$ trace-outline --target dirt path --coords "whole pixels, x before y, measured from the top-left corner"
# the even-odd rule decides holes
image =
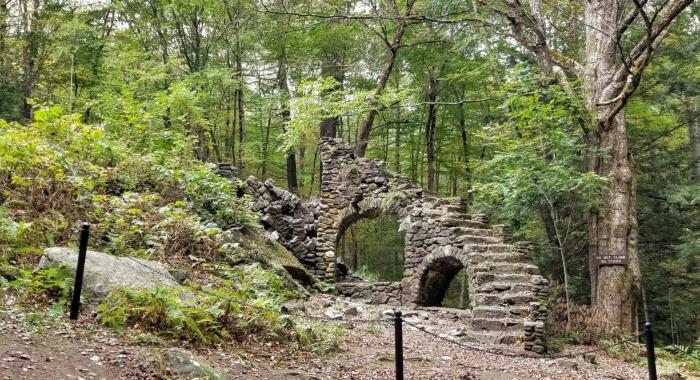
[[[132,338],[126,339],[100,327],[86,315],[77,323],[68,322],[63,319],[28,323],[35,318],[22,312],[6,310],[0,312],[0,379],[147,379],[158,378],[142,358],[141,353],[148,348]],[[393,327],[388,320],[385,324],[340,322],[348,331],[343,337],[340,352],[329,356],[320,357],[307,353],[294,352],[285,346],[264,343],[213,349],[195,352],[229,379],[394,379]],[[588,363],[579,357],[563,365],[555,361],[539,358],[516,358],[464,349],[410,327],[404,330],[406,379],[522,380],[537,379],[563,380],[580,379],[645,379],[645,373],[643,368],[611,358],[604,354],[595,355],[597,364]],[[437,318],[421,321],[428,328],[436,332],[453,330],[460,323]],[[362,314],[356,318],[380,318],[383,307],[362,305]],[[300,323],[318,318],[324,307],[313,304],[314,313],[298,315],[294,318]]]
[[[28,313],[17,310],[3,310],[0,314],[0,379],[144,379],[155,378],[149,369],[140,363],[138,355],[142,348],[127,344],[109,332],[83,320],[76,323],[44,318],[38,314]]]

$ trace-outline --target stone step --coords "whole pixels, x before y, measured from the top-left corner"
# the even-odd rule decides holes
[[[461,214],[463,216],[468,219],[471,219],[471,216],[466,213],[467,211],[467,207],[462,205],[451,204],[447,206],[447,211]]]
[[[463,248],[465,250],[469,253],[516,253],[514,246],[510,244],[498,243],[491,243],[489,244],[465,244]]]
[[[471,264],[477,265],[484,262],[507,263],[530,263],[530,260],[526,256],[516,253],[498,253],[484,252],[482,253],[473,253],[469,255],[469,259]]]
[[[477,293],[500,293],[509,291],[513,292],[534,291],[534,284],[526,282],[491,282],[482,285],[477,288]]]
[[[492,282],[508,282],[529,283],[533,275],[524,273],[498,273],[482,272],[478,272],[473,275],[474,284],[481,285]]]
[[[456,237],[457,244],[473,245],[477,245],[492,244],[501,241],[497,238],[489,236],[482,236],[466,235]]]
[[[522,341],[522,333],[512,332],[483,331],[482,331],[469,331],[465,333],[466,339],[470,341],[477,342],[485,344],[513,344]]]
[[[481,318],[473,317],[467,321],[473,331],[498,331],[519,332],[523,331],[523,319],[505,318]]]
[[[465,227],[479,229],[487,229],[487,226],[482,223],[473,220],[467,219],[448,218],[444,218],[437,221],[444,226],[451,227]]]
[[[523,263],[499,262],[489,262],[487,261],[474,265],[472,270],[474,273],[479,272],[483,272],[499,274],[539,274],[539,268],[533,264]]]
[[[479,292],[474,295],[474,303],[481,306],[498,306],[502,305],[519,306],[524,306],[529,305],[529,302],[533,301],[535,297],[534,291],[519,291],[521,292],[508,291],[499,293],[481,293]]]
[[[492,237],[493,235],[491,229],[476,228],[457,226],[459,227],[453,227],[453,231],[452,231],[455,236],[485,236]]]
[[[523,318],[528,315],[530,310],[529,306],[497,306],[492,305],[488,306],[478,306],[472,309],[472,316],[476,318]]]

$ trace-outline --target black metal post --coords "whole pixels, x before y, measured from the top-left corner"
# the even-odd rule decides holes
[[[646,322],[644,328],[646,339],[647,358],[648,364],[649,380],[657,380],[656,366],[656,362],[654,344],[653,334],[652,329],[652,325],[650,322]]]
[[[395,335],[395,353],[396,375],[396,380],[404,380],[403,367],[403,350],[402,327],[402,314],[400,310],[395,310],[394,313]]]
[[[89,235],[90,224],[83,224],[80,236],[78,258],[74,283],[74,287],[72,297],[70,315],[70,319],[75,320],[78,316],[80,304],[80,298],[82,289],[84,269]]]

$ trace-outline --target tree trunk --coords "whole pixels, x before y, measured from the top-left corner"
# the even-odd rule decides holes
[[[394,154],[395,166],[395,172],[400,175],[401,173],[401,162],[400,164],[401,158],[401,116],[400,109],[401,108],[397,107],[396,116],[397,122],[395,125],[394,148],[395,150]]]
[[[375,119],[378,113],[377,106],[377,101],[384,91],[394,67],[398,51],[401,47],[401,43],[406,27],[406,17],[410,16],[414,0],[408,0],[406,3],[406,10],[402,18],[397,13],[396,24],[396,29],[392,41],[385,40],[388,50],[387,60],[384,67],[373,96],[370,102],[370,108],[366,117],[361,126],[355,148],[355,154],[359,157],[364,157],[368,145],[369,135]]]
[[[238,139],[239,137],[238,146],[238,167],[241,171],[245,168],[244,155],[245,127],[244,93],[243,89],[245,84],[242,66],[242,51],[240,41],[239,39],[236,43],[236,55],[235,59],[237,76],[240,82],[237,88],[236,93],[238,116]]]
[[[350,225],[351,239],[351,267],[354,273],[358,270],[359,261],[358,256],[359,246],[357,236],[356,224]]]
[[[459,122],[462,146],[462,159],[464,167],[464,171],[466,182],[466,199],[467,207],[471,206],[472,197],[471,186],[472,175],[470,166],[469,151],[469,141],[468,132],[466,126],[466,120],[465,116],[464,105],[459,105]],[[464,94],[461,95],[464,97]]]
[[[698,113],[697,104],[695,100],[691,108],[692,111],[690,116],[694,119],[690,122],[688,131],[689,133],[689,154],[691,174],[696,182],[700,182],[700,140],[698,123],[699,124],[697,113]]]
[[[322,77],[332,77],[338,84],[336,88],[329,91],[330,92],[336,91],[342,89],[345,76],[345,71],[342,64],[343,62],[342,54],[335,52],[331,54],[331,55],[328,61],[322,68]],[[339,127],[341,123],[340,116],[336,116],[324,119],[320,123],[320,137],[328,137],[335,138]]]
[[[232,163],[235,167],[237,165],[236,152],[236,137],[237,133],[236,132],[238,120],[238,99],[237,101],[238,93],[237,89],[233,91],[232,107],[231,132],[230,147],[230,151],[232,158]]]
[[[33,0],[31,7],[25,2],[20,2],[20,8],[22,20],[22,30],[24,47],[22,55],[23,69],[23,82],[22,86],[23,94],[23,119],[28,122],[32,120],[33,116],[33,107],[31,103],[31,98],[33,94],[36,71],[36,61],[39,50],[39,43],[36,28],[39,28],[41,2],[38,0]]]
[[[632,156],[628,144],[624,108],[616,112],[614,100],[625,84],[617,82],[614,76],[620,59],[617,43],[608,36],[615,36],[623,15],[623,9],[617,1],[601,0],[590,0],[585,3],[585,23],[591,27],[586,28],[586,59],[583,81],[589,108],[593,113],[594,121],[587,134],[587,163],[589,171],[610,177],[610,182],[598,205],[590,210],[588,222],[589,232],[589,265],[591,277],[592,303],[596,327],[607,334],[628,333],[635,331],[635,312],[640,290],[641,280],[637,245],[638,239],[634,169]],[[625,256],[626,265],[600,265],[600,256]]]
[[[286,48],[283,45],[278,61],[278,73],[277,78],[278,86],[282,100],[282,111],[281,113],[285,132],[287,130],[287,126],[291,119],[291,114],[289,108],[289,101],[290,95],[287,80]],[[288,188],[289,192],[297,193],[298,191],[297,168],[295,150],[292,150],[287,153],[286,162],[286,173]]]
[[[266,126],[264,130],[263,138],[261,168],[262,176],[265,177],[267,173],[268,147],[269,149],[269,137],[271,128],[272,118],[272,114],[270,113],[267,120]]]
[[[213,148],[216,156],[217,162],[222,162],[223,158],[222,157],[221,149],[220,151],[218,140],[216,136],[216,128],[211,128],[209,129],[208,129]]]
[[[437,101],[438,85],[438,81],[435,75],[434,68],[430,67],[428,69],[428,89],[427,93],[428,105],[428,115],[426,125],[426,136],[427,180],[427,187],[429,191],[436,192],[437,190],[436,173],[436,164],[435,143],[437,108],[436,99]]]

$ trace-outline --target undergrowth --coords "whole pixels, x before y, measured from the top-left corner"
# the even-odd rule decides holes
[[[280,312],[282,303],[297,295],[285,288],[283,280],[273,272],[262,269],[257,263],[243,267],[227,268],[224,276],[210,289],[198,290],[193,287],[185,287],[176,289],[138,290],[118,289],[97,307],[100,323],[118,330],[131,328],[169,340],[182,341],[199,346],[207,346],[236,341],[264,340],[287,344],[290,348],[323,353],[332,351],[338,348],[339,327],[320,324],[307,325],[299,324]]]
[[[247,199],[238,197],[233,183],[216,175],[212,167],[182,153],[182,146],[178,151],[168,150],[139,151],[107,135],[102,127],[83,124],[77,115],[66,115],[58,107],[37,110],[34,122],[28,125],[0,121],[0,253],[28,247],[41,247],[71,243],[81,222],[94,224],[91,247],[117,255],[170,257],[194,255],[212,260],[220,257],[225,243],[222,231],[232,228],[252,228],[255,224],[255,217],[246,206]]]
[[[73,282],[73,274],[64,268],[34,270],[44,247],[58,245],[72,245],[82,222],[92,223],[90,248],[120,256],[137,256],[175,263],[205,263],[209,266],[224,268],[206,278],[207,289],[194,286],[180,289],[148,291],[116,290],[98,307],[101,323],[116,328],[137,328],[162,339],[181,340],[204,346],[235,340],[261,339],[296,343],[300,348],[309,344],[327,347],[318,339],[307,339],[303,331],[297,333],[288,319],[277,311],[285,300],[297,296],[277,273],[255,264],[232,268],[225,265],[239,248],[236,231],[251,231],[257,228],[257,217],[247,206],[250,200],[237,194],[236,184],[215,174],[214,167],[193,159],[184,140],[157,149],[141,150],[125,136],[109,136],[107,127],[83,124],[78,115],[66,115],[58,107],[37,109],[34,122],[28,125],[0,121],[0,293],[13,292],[13,300],[24,306],[47,306],[49,311],[64,312]]]

